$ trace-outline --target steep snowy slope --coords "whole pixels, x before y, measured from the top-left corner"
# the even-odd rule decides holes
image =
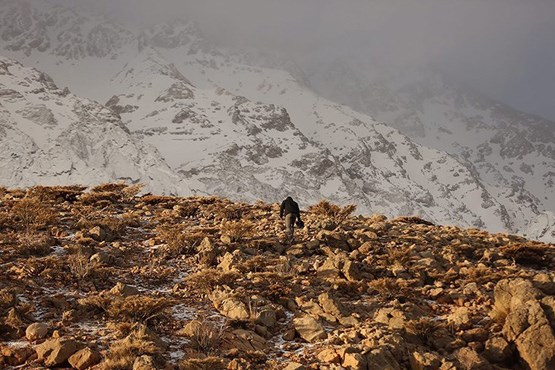
[[[439,74],[427,71],[416,77],[399,76],[399,72],[383,73],[376,74],[376,68],[371,65],[355,65],[350,61],[340,60],[313,73],[310,77],[311,84],[315,90],[324,95],[342,102],[389,123],[419,143],[453,154],[475,171],[491,194],[505,206],[511,217],[513,229],[525,229],[528,222],[535,218],[529,215],[531,209],[535,216],[545,211],[555,212],[555,123],[536,116],[519,112],[505,105],[486,98],[476,93],[472,93],[445,81]]]
[[[319,96],[306,87],[305,75],[295,65],[257,54],[215,48],[189,23],[177,21],[151,28],[135,35],[106,20],[82,16],[61,8],[48,8],[47,2],[11,0],[6,0],[0,8],[1,47],[11,56],[42,68],[79,93],[106,104],[141,139],[157,148],[169,165],[197,191],[251,200],[259,198],[274,201],[287,193],[293,194],[303,201],[312,202],[324,197],[340,202],[356,201],[362,212],[382,212],[390,215],[417,214],[442,223],[485,227],[494,231],[508,230],[521,231],[546,208],[527,186],[529,177],[522,181],[496,174],[497,166],[492,156],[485,155],[482,163],[476,161],[479,151],[469,157],[455,151],[448,154],[431,139],[422,146],[388,126],[376,122],[368,116]],[[388,99],[380,111],[389,113],[391,103]],[[373,94],[389,93],[376,85]],[[459,103],[447,94],[447,105]],[[19,40],[30,40],[32,36],[39,40],[31,44]],[[546,163],[545,175],[549,176],[550,163]],[[437,133],[442,130],[438,120]],[[547,142],[543,149],[551,150]]]
[[[144,48],[134,60],[112,80],[113,88],[126,93],[113,96],[106,105],[120,114],[129,128],[143,136],[145,141],[157,147],[170,165],[184,175],[196,190],[207,193],[224,195],[248,200],[259,199],[279,199],[294,192],[300,199],[308,201],[325,197],[341,202],[353,200],[342,181],[341,172],[330,156],[318,148],[294,127],[286,110],[280,107],[252,102],[243,97],[232,95],[221,87],[208,90],[197,88],[171,64],[164,61],[157,52],[149,48]]]
[[[172,172],[155,149],[134,138],[113,112],[97,103],[78,98],[66,89],[59,89],[47,75],[36,70],[27,68],[12,60],[0,57],[0,144],[1,159],[0,184],[10,186],[27,186],[37,184],[64,184],[71,183],[90,184],[118,180],[133,182],[142,182],[152,191],[171,193],[187,193],[187,189]]]

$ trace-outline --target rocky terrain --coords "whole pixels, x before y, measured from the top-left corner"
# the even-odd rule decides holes
[[[544,369],[555,367],[555,301],[554,246],[506,234],[493,234],[480,230],[437,225],[416,217],[354,216],[355,206],[341,207],[324,201],[310,206],[301,203],[305,225],[292,244],[286,244],[278,204],[233,202],[219,197],[173,197],[142,194],[140,185],[106,184],[87,189],[79,186],[0,189],[0,367],[11,369],[34,369],[48,367],[87,369]]]

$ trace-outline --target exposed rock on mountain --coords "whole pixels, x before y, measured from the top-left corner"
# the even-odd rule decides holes
[[[76,97],[66,89],[59,89],[49,77],[41,72],[27,68],[10,59],[0,58],[0,135],[2,158],[1,182],[5,185],[61,184],[69,182],[92,184],[102,181],[124,180],[132,183],[145,182],[150,190],[186,193],[187,188],[165,163],[154,148],[147,145],[130,133],[115,113],[97,103]]]

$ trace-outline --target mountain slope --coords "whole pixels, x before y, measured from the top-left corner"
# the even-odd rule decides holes
[[[114,113],[97,103],[76,97],[66,89],[59,89],[47,75],[36,70],[27,68],[12,60],[0,57],[0,128],[3,156],[1,181],[4,186],[28,186],[40,183],[55,184],[74,183],[91,184],[116,180],[125,180],[131,182],[145,182],[148,189],[170,193],[187,193],[187,189],[173,173],[154,149],[133,136]]]
[[[538,191],[544,186],[549,190],[551,145],[535,146],[526,153],[526,160],[547,161],[545,165],[530,167],[534,174],[541,173],[544,184],[535,181],[533,175],[520,176],[527,168],[510,163],[511,169],[519,168],[518,177],[511,177],[508,171],[499,169],[490,151],[518,156],[520,145],[513,140],[476,151],[466,142],[456,150],[448,150],[461,134],[483,135],[453,119],[449,144],[437,145],[431,133],[426,140],[412,139],[362,113],[322,97],[307,88],[306,74],[292,63],[284,63],[272,57],[213,47],[191,23],[175,21],[132,34],[106,19],[81,15],[67,9],[49,6],[47,2],[7,0],[0,10],[2,47],[10,56],[42,68],[79,93],[105,103],[135,135],[158,149],[164,159],[181,178],[186,180],[196,192],[217,194],[244,200],[264,199],[274,201],[290,193],[306,203],[325,197],[339,203],[356,202],[361,212],[380,212],[392,215],[415,214],[439,222],[501,230],[522,231],[547,208],[552,193],[539,200]],[[388,97],[378,111],[404,113],[392,104],[403,99],[383,86],[373,85],[367,88],[369,94]],[[461,100],[449,94],[436,96],[426,91],[422,95],[449,108]],[[353,81],[351,75],[330,73],[329,87],[343,79]],[[395,116],[391,116],[395,126],[411,136],[414,130],[404,129]],[[503,131],[495,127],[487,131],[504,141]],[[422,108],[408,115],[420,123]],[[39,40],[30,44],[20,42],[34,37]],[[437,134],[444,129],[437,120]]]
[[[312,87],[319,93],[348,105],[388,123],[421,144],[447,152],[455,156],[475,172],[489,192],[504,205],[513,221],[513,229],[526,229],[528,223],[536,217],[530,217],[530,210],[535,215],[555,211],[555,124],[537,116],[520,112],[505,105],[464,89],[448,82],[437,73],[428,71],[420,72],[411,76],[403,76],[400,72],[386,71],[375,66],[355,64],[351,61],[339,60],[312,72],[309,79]]]

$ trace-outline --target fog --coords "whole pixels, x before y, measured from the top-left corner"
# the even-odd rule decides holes
[[[403,68],[430,64],[471,87],[517,108],[555,120],[555,1],[551,0],[281,0],[97,0],[65,0],[99,10],[130,25],[144,26],[176,18],[194,19],[208,37],[219,43],[258,47],[281,52],[304,66],[341,57],[371,61]]]

